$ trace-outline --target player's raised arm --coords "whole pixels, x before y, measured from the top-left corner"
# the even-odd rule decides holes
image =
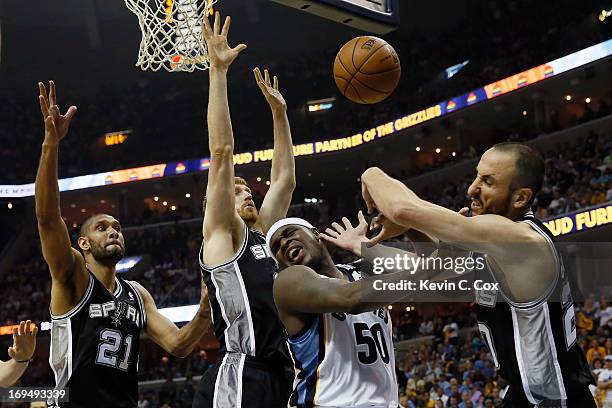
[[[226,260],[232,253],[232,240],[231,233],[233,224],[239,221],[234,207],[235,201],[233,157],[234,141],[227,94],[227,73],[230,65],[246,45],[241,44],[233,48],[229,47],[227,37],[231,21],[228,15],[221,30],[221,15],[217,12],[215,16],[214,26],[211,27],[207,17],[204,18],[204,36],[207,44],[210,63],[209,75],[210,79],[209,91],[208,120],[209,146],[211,157],[206,194],[206,208],[203,226],[204,239],[207,243],[204,252],[204,261],[208,264],[214,264]]]
[[[51,81],[48,95],[44,84],[39,83],[39,102],[45,125],[45,134],[35,184],[35,205],[43,256],[49,267],[53,281],[60,284],[68,283],[74,290],[75,297],[79,296],[84,290],[87,283],[83,257],[77,250],[72,248],[68,231],[66,225],[61,216],[60,207],[60,196],[58,182],[58,151],[60,142],[67,134],[71,121],[78,110],[72,105],[63,116],[57,105],[55,84]],[[76,273],[82,275],[86,279],[73,279]],[[65,299],[69,302],[74,299]]]
[[[286,216],[296,186],[295,165],[290,126],[287,114],[287,108],[286,103],[279,89],[279,82],[276,75],[271,79],[268,70],[264,70],[263,77],[259,68],[255,68],[254,73],[258,86],[270,106],[273,118],[274,134],[274,149],[271,170],[270,187],[265,197],[260,210],[260,221],[264,234],[274,222]]]
[[[183,327],[179,328],[171,321],[160,313],[151,294],[141,285],[136,282],[131,282],[137,287],[141,294],[143,299],[146,316],[146,323],[145,330],[152,340],[169,353],[177,357],[182,358],[187,357],[194,349],[203,335],[207,332],[212,321],[207,289],[203,281],[201,283],[201,293],[200,306],[194,318],[187,324]]]
[[[11,360],[4,362],[0,362],[0,387],[9,387],[15,383],[21,378],[33,356],[36,346],[36,337],[38,330],[36,324],[32,323],[28,320],[27,322],[22,321],[18,328],[13,328],[13,345],[8,349],[8,353]]]

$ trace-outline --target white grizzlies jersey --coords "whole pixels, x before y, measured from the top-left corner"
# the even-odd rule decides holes
[[[356,407],[397,408],[398,390],[395,372],[395,360],[393,348],[391,320],[386,308],[354,315],[342,313],[329,313],[314,315],[311,323],[300,333],[287,339],[295,367],[294,389],[289,402],[290,407],[306,408],[313,407]],[[351,281],[359,279],[361,274],[354,265],[337,265],[338,269],[347,275]]]

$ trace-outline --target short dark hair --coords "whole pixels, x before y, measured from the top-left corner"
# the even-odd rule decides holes
[[[79,233],[79,237],[86,237],[89,230],[96,220],[98,218],[105,215],[106,214],[99,213],[91,216],[84,221],[80,228]]]
[[[532,205],[542,186],[545,170],[545,164],[542,155],[536,150],[528,145],[512,142],[504,142],[492,146],[498,151],[515,154],[516,158],[514,176],[511,185],[511,189],[524,188],[528,188],[532,190],[533,194],[527,206]]]

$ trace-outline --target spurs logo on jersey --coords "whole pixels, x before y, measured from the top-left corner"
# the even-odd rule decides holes
[[[250,247],[251,252],[252,252],[255,259],[260,260],[266,258],[272,258],[272,257],[266,244],[257,244],[259,245],[254,245]]]
[[[135,407],[137,403],[137,367],[140,330],[146,325],[144,305],[140,294],[132,283],[119,278],[115,279],[116,290],[111,294],[96,277],[90,273],[88,287],[82,298],[73,310],[62,316],[52,316],[50,363],[55,375],[57,388],[70,388],[70,402],[58,404],[57,401],[49,401],[51,406],[71,407]],[[95,378],[95,387],[91,386],[91,380]]]
[[[328,313],[312,315],[313,320],[302,332],[288,340],[295,368],[294,390],[288,404],[293,407],[331,406],[336,407],[397,407],[397,390],[393,349],[391,323],[388,313],[384,308],[355,315],[343,313]],[[360,273],[356,263],[352,265],[337,265],[338,269],[347,275],[351,281],[359,279]]]
[[[135,323],[140,327],[140,313],[137,308],[125,302],[121,301],[116,302],[114,301],[110,301],[102,304],[91,304],[89,307],[89,318],[106,318],[112,313],[111,323],[116,327],[120,326],[122,322],[122,318],[124,318]],[[133,294],[131,298],[133,301]]]
[[[513,303],[502,290],[476,293],[478,322],[479,330],[490,351],[493,360],[501,376],[511,383],[509,393],[514,403],[528,405],[555,403],[571,399],[573,393],[586,388],[593,381],[583,351],[576,343],[576,327],[572,297],[567,275],[561,257],[553,243],[553,237],[545,226],[530,213],[517,221],[526,223],[545,238],[555,259],[555,281],[541,298],[529,303]],[[484,279],[495,278],[487,262],[487,267],[477,272]],[[563,402],[556,406],[564,406]]]

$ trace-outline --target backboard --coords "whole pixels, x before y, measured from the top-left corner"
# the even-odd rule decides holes
[[[396,29],[399,24],[399,0],[271,0],[293,8],[299,9],[355,28],[378,34],[386,34]]]

